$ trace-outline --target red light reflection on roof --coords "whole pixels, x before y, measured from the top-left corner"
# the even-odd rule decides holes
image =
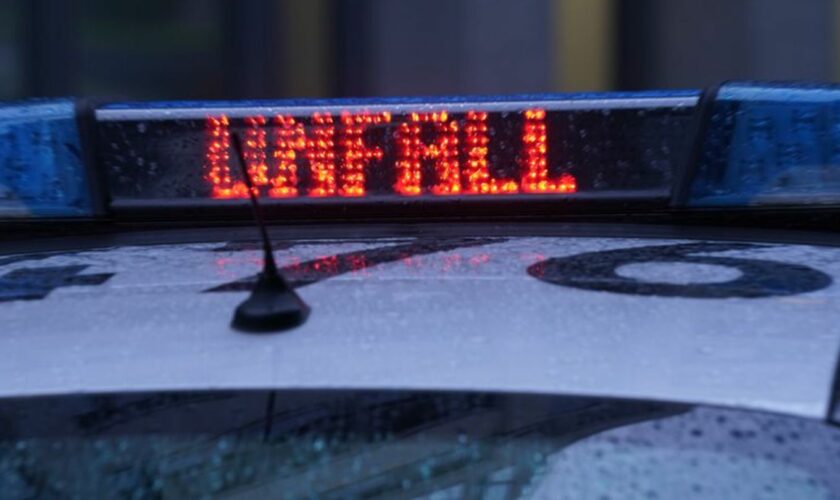
[[[279,255],[277,261],[284,271],[297,280],[304,281],[323,274],[329,276],[346,273],[365,276],[377,264],[376,260],[360,251],[336,255],[317,255],[309,261],[299,254]],[[408,251],[395,250],[393,262],[415,271],[439,272],[445,274],[476,270],[490,263],[492,257],[486,252],[464,254],[460,252],[426,255],[415,255]],[[244,261],[256,268],[262,267],[263,263],[261,258],[256,253],[243,256],[214,259],[217,274],[227,277],[232,272],[227,268],[238,266]],[[536,262],[531,258],[526,258],[525,262],[531,263]]]
[[[370,258],[362,254],[343,254],[341,255],[324,255],[318,256],[311,260],[304,261],[300,256],[287,256],[278,259],[285,272],[295,280],[306,281],[319,276],[330,276],[347,273],[352,275],[367,276],[368,272],[375,264]],[[446,274],[452,274],[480,269],[490,263],[491,259],[490,254],[482,253],[466,256],[456,252],[448,254],[419,256],[404,252],[395,259],[404,268],[412,271],[435,272]],[[217,267],[221,265],[220,261],[216,260]],[[262,265],[259,261],[255,266]]]
[[[522,112],[521,143],[519,147],[520,178],[497,179],[492,176],[489,155],[491,142],[486,111],[468,111],[458,120],[445,111],[406,114],[385,134],[377,137],[390,141],[394,151],[393,164],[384,164],[383,144],[369,144],[368,131],[392,122],[391,113],[342,113],[338,121],[329,113],[313,113],[307,126],[300,117],[277,115],[269,122],[263,115],[245,118],[244,141],[247,166],[259,194],[275,198],[299,197],[301,193],[300,163],[302,158],[307,169],[305,193],[310,197],[358,197],[367,195],[368,170],[375,168],[393,168],[392,193],[403,196],[417,196],[427,192],[437,196],[458,194],[487,195],[526,193],[574,193],[577,189],[576,178],[566,172],[555,178],[549,178],[546,112],[542,109],[530,109]],[[211,197],[219,199],[248,197],[243,182],[232,180],[230,166],[230,123],[226,116],[208,118],[205,126],[208,137],[204,177],[211,184]],[[433,175],[435,179],[424,179],[424,175]]]

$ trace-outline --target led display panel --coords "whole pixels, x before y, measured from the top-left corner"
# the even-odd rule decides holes
[[[428,200],[457,197],[530,196],[567,197],[585,193],[668,191],[688,139],[696,92],[464,99],[268,102],[121,104],[98,109],[100,159],[114,200],[200,199],[221,201],[248,197],[231,143],[231,134],[240,135],[248,171],[262,199],[288,202],[330,200]]]

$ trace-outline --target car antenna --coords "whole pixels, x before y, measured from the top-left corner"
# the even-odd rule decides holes
[[[236,308],[231,325],[234,328],[241,331],[259,333],[279,332],[293,328],[305,322],[310,312],[310,308],[295,292],[278,270],[273,254],[272,248],[261,209],[253,183],[247,168],[240,139],[237,133],[231,133],[231,139],[244,180],[249,194],[255,220],[260,231],[264,253],[264,266],[249,297]]]

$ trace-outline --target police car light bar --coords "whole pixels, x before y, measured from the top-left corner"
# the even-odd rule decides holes
[[[792,206],[840,206],[840,88],[836,85],[729,83],[702,95],[697,91],[426,98],[263,101],[116,103],[92,109],[72,100],[0,104],[0,217],[93,217],[110,212],[115,219],[246,219],[249,215],[247,186],[232,162],[231,133],[242,136],[247,169],[269,218],[435,216],[633,213],[648,209],[685,213],[692,208]]]
[[[490,198],[524,199],[605,198],[626,196],[667,198],[678,159],[687,142],[697,92],[637,93],[518,96],[509,97],[197,103],[188,102],[108,105],[97,110],[101,162],[106,171],[116,210],[192,202],[191,206],[222,206],[248,198],[244,180],[232,166],[231,133],[238,133],[243,138],[248,171],[264,204],[314,205],[374,202],[400,207],[409,202],[433,203],[437,200],[458,200],[463,203]]]

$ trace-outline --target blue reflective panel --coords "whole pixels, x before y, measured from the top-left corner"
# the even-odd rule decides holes
[[[91,197],[82,158],[80,141],[73,100],[55,100],[0,104],[0,218],[88,216],[92,211]]]
[[[720,88],[703,134],[696,174],[690,189],[689,206],[790,205],[840,202],[840,86],[763,84],[745,82],[726,84]]]

